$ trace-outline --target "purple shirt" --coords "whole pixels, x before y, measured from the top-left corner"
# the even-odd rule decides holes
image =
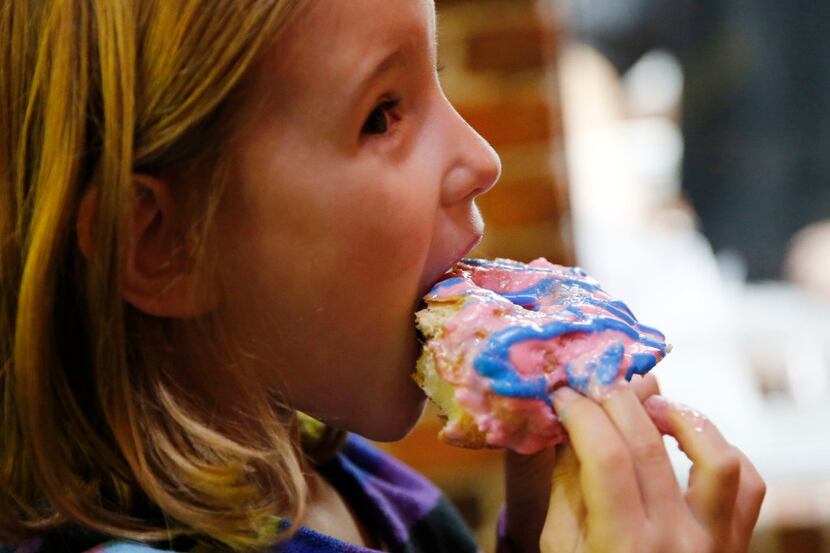
[[[350,505],[372,533],[381,537],[391,551],[402,553],[480,553],[470,531],[448,499],[427,479],[391,456],[380,451],[360,437],[351,434],[341,451],[331,460],[319,467],[319,471],[348,501]],[[109,539],[80,530],[58,532],[21,546],[0,546],[0,553],[48,553],[57,552],[80,553],[149,553],[172,550],[199,553],[210,550],[210,546],[187,539],[161,545]],[[272,553],[366,553],[374,550],[347,543],[302,526],[290,540],[274,548]],[[499,551],[508,551],[500,530]]]

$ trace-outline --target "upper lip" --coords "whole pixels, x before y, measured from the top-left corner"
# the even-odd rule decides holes
[[[481,242],[483,234],[475,234],[470,242],[453,256],[448,264],[436,275],[432,276],[426,284],[425,289],[420,290],[420,297],[424,296],[427,292],[433,288],[438,281],[462,259]]]
[[[461,260],[465,258],[469,252],[473,250],[482,240],[482,234],[476,234],[468,245],[460,252],[459,252],[450,265],[444,272],[449,270],[457,263]]]

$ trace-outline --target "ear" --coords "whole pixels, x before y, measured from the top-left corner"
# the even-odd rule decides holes
[[[187,318],[204,314],[216,307],[218,295],[206,286],[205,276],[198,273],[194,265],[195,241],[187,231],[169,185],[166,181],[146,175],[133,175],[132,202],[129,219],[125,227],[127,232],[122,272],[122,295],[125,301],[144,313],[154,316],[172,318]],[[85,194],[80,205],[77,222],[78,246],[87,259],[93,254],[93,227],[97,204],[97,187],[92,186]]]

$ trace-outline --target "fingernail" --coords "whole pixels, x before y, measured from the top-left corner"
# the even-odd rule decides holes
[[[661,432],[667,432],[670,427],[669,420],[670,414],[673,413],[689,422],[695,431],[703,432],[708,419],[705,415],[690,407],[676,402],[669,401],[663,396],[656,395],[648,398],[644,404],[646,409]]]
[[[664,410],[669,407],[670,403],[664,396],[658,395],[653,395],[648,397],[644,403],[649,410]]]
[[[553,406],[558,418],[563,425],[567,425],[568,410],[568,406],[575,400],[579,398],[579,393],[568,387],[562,387],[554,392],[554,398]]]
[[[646,399],[643,405],[650,417],[661,433],[670,433],[669,411],[671,404],[665,397],[658,395],[653,395]]]

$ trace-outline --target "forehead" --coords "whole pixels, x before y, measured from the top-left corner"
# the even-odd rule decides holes
[[[314,0],[303,5],[297,16],[277,42],[265,55],[259,70],[258,80],[265,85],[272,99],[285,100],[304,95],[316,89],[328,90],[336,94],[346,94],[387,55],[401,48],[423,48],[434,57],[435,25],[434,0]]]

